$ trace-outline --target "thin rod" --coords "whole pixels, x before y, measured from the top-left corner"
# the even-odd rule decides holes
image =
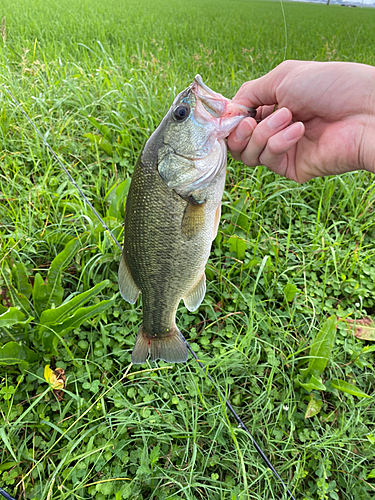
[[[17,500],[1,488],[0,489],[0,494],[7,500]]]
[[[220,390],[215,382],[203,364],[198,358],[196,354],[188,342],[185,339],[185,341],[190,352],[204,372],[206,376],[214,386],[220,396],[222,400],[225,400],[225,404],[232,414],[235,420],[237,421],[238,427],[243,429],[247,433],[251,440],[255,448],[265,463],[270,469],[274,475],[281,483],[285,490],[289,495],[292,500],[296,500],[293,495],[288,488],[280,476],[250,432],[232,406],[229,400],[225,398],[223,394]]]

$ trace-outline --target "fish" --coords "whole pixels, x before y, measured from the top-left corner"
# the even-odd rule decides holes
[[[232,102],[203,83],[201,76],[197,75],[189,86],[177,95],[160,124],[147,141],[134,168],[125,207],[124,240],[118,275],[119,290],[125,301],[134,304],[141,292],[142,296],[143,320],[137,335],[131,358],[132,364],[143,364],[148,358],[151,362],[159,359],[172,363],[187,362],[188,354],[186,342],[176,324],[176,312],[182,298],[188,311],[195,311],[200,305],[206,293],[205,267],[209,256],[212,243],[216,236],[221,215],[221,203],[225,182],[227,159],[226,138],[244,117],[255,116],[255,110]]]

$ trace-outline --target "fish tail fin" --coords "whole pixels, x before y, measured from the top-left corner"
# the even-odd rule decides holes
[[[159,359],[172,363],[186,362],[188,357],[188,352],[185,340],[176,326],[172,327],[168,335],[163,337],[154,337],[143,330],[143,326],[141,325],[137,336],[135,345],[132,352],[131,358],[132,364],[143,364],[149,356],[150,362]]]

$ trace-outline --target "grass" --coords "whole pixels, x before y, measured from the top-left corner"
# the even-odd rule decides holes
[[[19,303],[33,319],[27,325],[0,326],[0,345],[14,340],[38,353],[33,362],[0,366],[0,485],[15,496],[32,500],[115,499],[274,499],[287,497],[256,453],[245,433],[236,428],[216,393],[194,361],[176,367],[161,363],[129,369],[131,349],[141,320],[141,305],[131,306],[119,298],[116,274],[120,253],[37,138],[32,127],[1,91],[0,236],[1,304],[6,307]],[[210,372],[298,499],[305,500],[369,499],[374,493],[374,366],[370,343],[355,339],[344,318],[358,319],[374,314],[375,264],[373,201],[375,196],[372,177],[362,172],[315,180],[301,186],[278,177],[262,166],[252,169],[230,159],[220,230],[207,267],[207,294],[199,311],[190,314],[181,304],[177,322],[201,359],[209,365]],[[69,167],[71,173],[121,241],[124,199],[115,188],[130,176],[139,151],[164,114],[175,94],[189,84],[197,71],[214,90],[231,98],[244,81],[264,74],[286,58],[355,61],[375,65],[374,9],[342,9],[336,6],[258,1],[151,2],[146,0],[73,2],[49,0],[19,3],[3,0],[0,15],[6,18],[0,50],[0,80],[9,87]],[[65,303],[106,279],[111,282],[89,305],[116,296],[115,305],[65,334],[54,350],[38,337],[39,316],[28,287],[35,286],[37,272],[45,279],[52,261],[72,238],[78,238],[79,249],[61,274]],[[307,391],[301,385],[301,369],[308,367],[311,346],[327,317],[335,313],[338,321],[334,345],[320,376],[327,389]],[[47,364],[65,369],[66,389],[58,402],[43,375]],[[371,397],[361,398],[334,389],[331,380],[344,379]],[[304,418],[312,393],[322,406],[316,417]],[[104,151],[98,141],[100,136],[93,117],[105,135]]]

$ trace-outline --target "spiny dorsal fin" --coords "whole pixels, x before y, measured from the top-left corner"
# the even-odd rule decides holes
[[[202,275],[194,286],[187,294],[183,299],[186,307],[189,311],[193,311],[197,309],[201,303],[204,297],[206,290],[206,279],[204,271]]]
[[[134,304],[136,301],[140,292],[140,291],[135,283],[125,259],[124,255],[122,255],[121,258],[118,275],[119,288],[122,296],[128,303]]]

